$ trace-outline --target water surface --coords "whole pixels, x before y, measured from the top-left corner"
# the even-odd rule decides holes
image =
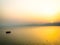
[[[34,27],[17,27],[9,28],[5,28],[0,30],[0,44],[5,45],[3,44],[7,45],[11,44],[12,45],[12,44],[19,45],[27,44],[30,45],[39,45],[37,44],[41,45],[46,44],[47,45],[48,44],[53,45],[57,44],[56,45],[60,43],[60,26],[45,26],[39,27],[41,26],[36,26]],[[6,31],[11,31],[11,33],[10,34],[6,34]]]

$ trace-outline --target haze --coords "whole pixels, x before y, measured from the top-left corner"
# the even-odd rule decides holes
[[[50,23],[56,22],[60,22],[60,0],[1,0],[2,2],[1,1],[2,9],[2,20],[4,21],[1,21],[5,23],[3,24],[8,23],[21,23],[19,24],[24,23],[47,23],[52,22]]]

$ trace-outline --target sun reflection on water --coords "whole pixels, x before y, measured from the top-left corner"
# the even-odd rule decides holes
[[[16,42],[14,43],[20,44],[21,42],[25,44],[29,43],[34,44],[32,43],[37,44],[37,43],[40,44],[41,42],[46,44],[49,43],[60,43],[60,26],[44,26],[42,27],[31,27],[17,28],[13,28],[13,30],[11,29],[3,30],[5,31],[10,30],[11,32],[11,34],[7,35],[4,33],[3,36],[4,37],[3,40],[5,40],[6,39],[9,43],[8,39],[8,37],[11,42]],[[11,39],[13,40],[10,40]]]

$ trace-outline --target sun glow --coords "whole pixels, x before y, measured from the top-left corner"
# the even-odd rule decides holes
[[[20,22],[24,22],[25,20],[26,22],[31,22],[33,21],[36,20],[36,22],[39,22],[40,21],[40,22],[46,22],[47,23],[47,22],[53,22],[58,20],[59,21],[60,20],[60,16],[56,16],[56,15],[59,15],[57,14],[59,12],[60,13],[60,10],[59,9],[60,9],[60,1],[59,0],[9,0],[7,1],[7,0],[4,1],[4,0],[2,2],[4,3],[2,3],[3,5],[2,5],[3,6],[3,15],[5,15],[4,18],[5,19],[5,17],[8,18],[8,21],[9,19],[21,21]],[[8,17],[8,16],[10,16]],[[30,21],[30,20],[32,20]],[[7,20],[7,19],[6,20]],[[26,21],[27,20],[27,21]]]
[[[31,0],[33,1],[27,1],[29,2],[27,6],[27,2],[25,8],[27,11],[31,11],[32,13],[36,13],[41,15],[42,16],[47,17],[51,17],[55,15],[57,13],[58,9],[56,2],[51,0],[52,1],[48,0],[50,1],[46,0],[45,1],[37,0],[39,1],[35,0],[36,1]]]
[[[27,6],[27,2],[26,5],[24,4],[25,5],[24,9],[26,9],[29,13],[29,11],[34,14],[32,14],[34,18],[35,16],[37,20],[38,17],[39,18],[43,17],[41,18],[48,20],[49,22],[53,22],[55,21],[51,21],[55,18],[57,11],[58,13],[58,7],[55,1],[50,0],[40,1],[42,0],[37,0],[33,1],[35,0],[30,1],[32,0],[28,1],[29,2]]]
[[[51,17],[55,16],[56,12],[57,13],[55,9],[48,7],[44,7],[42,11],[43,15],[41,16],[46,17]]]

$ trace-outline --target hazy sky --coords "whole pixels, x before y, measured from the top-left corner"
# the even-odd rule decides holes
[[[2,2],[2,12],[4,21],[7,22],[11,21],[12,22],[22,22],[20,23],[25,22],[30,22],[28,23],[37,22],[44,22],[42,23],[49,22],[55,22],[60,20],[60,13],[59,15],[60,11],[60,0],[1,0]]]

